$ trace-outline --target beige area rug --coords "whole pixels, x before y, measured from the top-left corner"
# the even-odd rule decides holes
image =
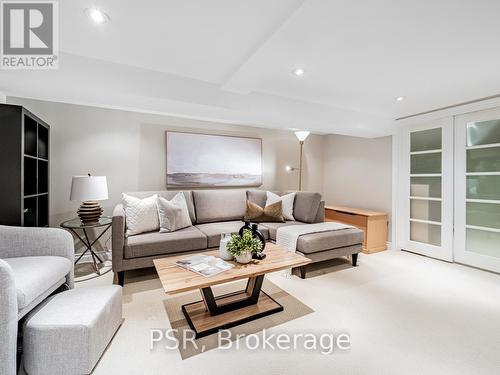
[[[229,329],[233,342],[237,335],[247,335],[252,334],[271,328],[314,312],[311,308],[306,305],[265,278],[262,290],[284,307],[284,311],[273,314]],[[182,359],[186,359],[218,347],[218,334],[213,334],[196,340],[196,346],[189,343],[189,341],[184,342],[185,337],[192,337],[193,333],[190,328],[181,310],[181,306],[185,304],[201,300],[201,296],[198,291],[167,298],[164,302],[165,309],[172,328],[174,329],[174,334],[179,342],[178,348]],[[215,296],[244,289],[246,281],[217,286],[213,288]]]
[[[111,271],[112,267],[112,263],[111,260],[104,260],[104,263],[98,263],[97,266],[99,270],[100,274],[97,274],[95,270],[93,262],[83,262],[81,261],[76,264],[74,269],[75,277],[75,282],[80,282],[85,281],[99,277]]]

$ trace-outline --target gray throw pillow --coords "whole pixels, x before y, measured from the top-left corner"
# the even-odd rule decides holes
[[[160,225],[160,232],[173,232],[193,225],[190,218],[186,200],[183,193],[179,191],[170,201],[158,195],[157,206]]]

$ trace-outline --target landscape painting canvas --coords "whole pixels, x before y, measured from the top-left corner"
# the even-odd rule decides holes
[[[256,138],[212,135],[166,131],[167,162],[167,187],[203,187],[246,186],[262,186],[262,139]]]

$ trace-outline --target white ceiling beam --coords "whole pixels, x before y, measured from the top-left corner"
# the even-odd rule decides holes
[[[14,96],[110,108],[123,109],[210,121],[263,127],[287,129],[295,127],[322,133],[333,133],[366,137],[375,137],[392,133],[392,120],[388,118],[340,108],[262,93],[252,93],[245,95],[220,90],[217,85],[157,72],[62,53],[60,59],[66,63],[59,70],[45,71],[34,81],[31,72],[23,71],[0,71],[0,79],[3,91],[10,97]]]

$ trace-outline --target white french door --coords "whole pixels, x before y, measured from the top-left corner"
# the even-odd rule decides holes
[[[458,262],[500,273],[500,109],[494,109],[457,116],[455,120],[455,258]]]
[[[410,126],[400,129],[399,137],[399,226],[399,247],[405,250],[448,261],[453,261],[453,119],[448,118],[416,126]]]

